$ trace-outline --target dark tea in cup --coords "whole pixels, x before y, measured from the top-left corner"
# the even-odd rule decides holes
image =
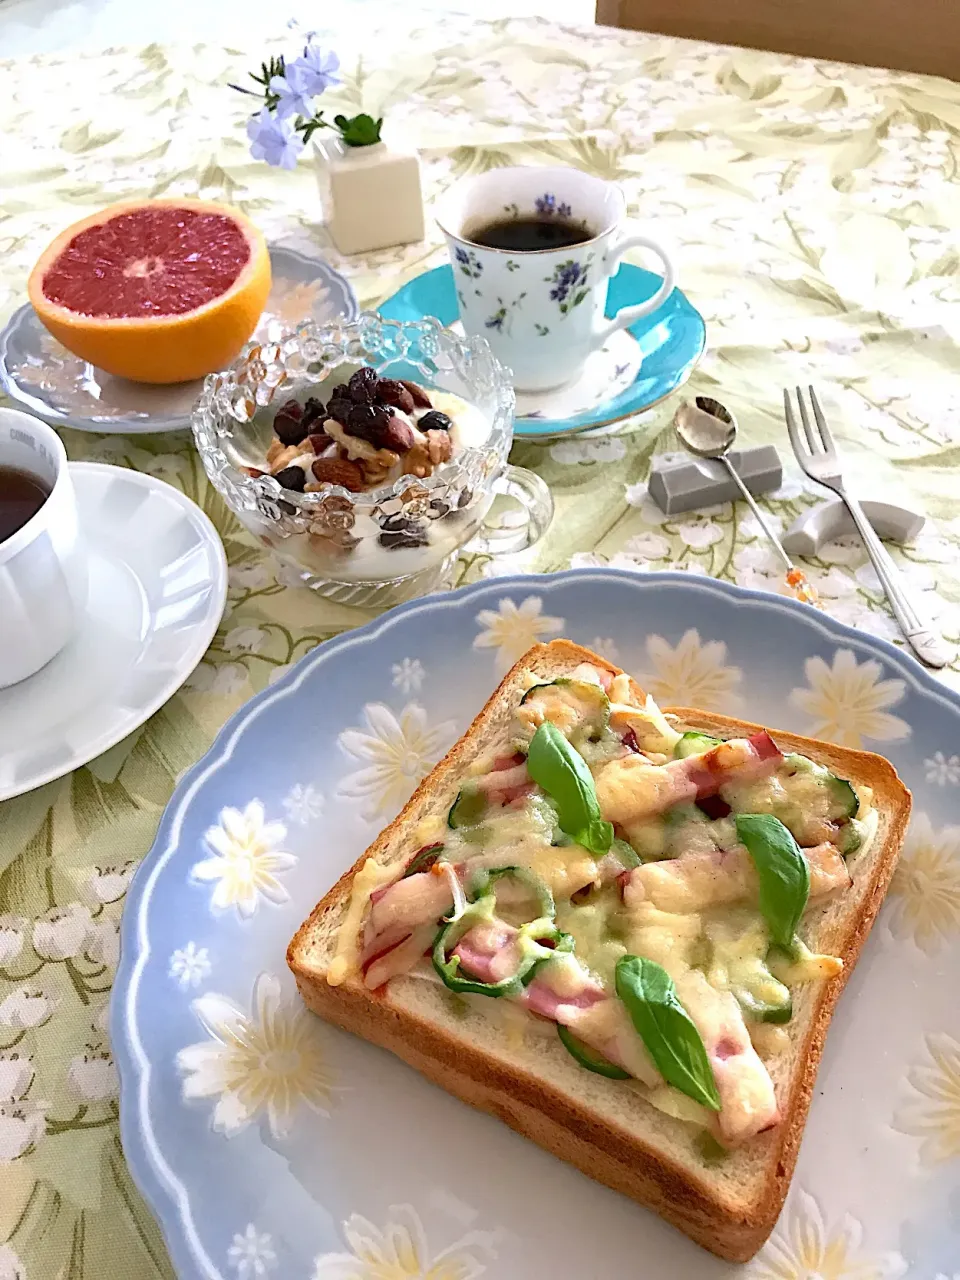
[[[466,237],[479,246],[518,253],[539,251],[569,247],[583,243],[593,238],[593,234],[584,224],[559,218],[517,217],[507,217],[488,222],[468,231]]]
[[[0,544],[19,531],[40,509],[50,495],[51,489],[43,480],[28,472],[12,466],[0,465]]]

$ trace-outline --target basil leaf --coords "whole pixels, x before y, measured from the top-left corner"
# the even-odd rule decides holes
[[[602,819],[592,775],[584,760],[567,739],[551,722],[545,721],[537,730],[530,744],[527,760],[528,774],[552,799],[557,809],[560,828],[576,842],[594,853],[605,854],[613,841],[613,825]]]
[[[667,971],[655,962],[641,957],[626,955],[617,962],[615,976],[616,993],[624,1004],[655,1065],[667,1082],[698,1103],[714,1111],[720,1111],[720,1099],[716,1083],[700,1033],[677,996],[675,986]]]
[[[737,814],[735,820],[738,838],[747,849],[757,870],[760,892],[760,909],[769,927],[773,941],[789,951],[801,917],[807,904],[810,886],[809,865],[792,834],[779,819],[770,814]]]

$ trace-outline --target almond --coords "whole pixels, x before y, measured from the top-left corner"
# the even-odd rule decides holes
[[[412,393],[408,387],[401,382],[393,379],[381,379],[377,388],[377,398],[380,403],[398,408],[408,413],[413,412],[416,402]]]
[[[414,432],[411,426],[396,415],[391,415],[388,421],[382,425],[378,425],[374,439],[375,444],[381,449],[386,449],[398,454],[403,454],[413,447],[415,440]]]
[[[401,380],[402,384],[410,394],[416,407],[427,408],[432,408],[432,403],[428,395],[424,389],[416,383],[408,380]]]
[[[352,492],[361,492],[364,488],[364,474],[358,463],[340,458],[319,458],[311,465],[314,479],[322,484],[339,485]]]

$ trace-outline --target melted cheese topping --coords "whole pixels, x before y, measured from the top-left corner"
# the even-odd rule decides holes
[[[383,866],[370,857],[354,877],[349,905],[338,930],[336,949],[326,973],[326,980],[330,986],[340,985],[350,976],[358,971],[360,955],[359,935],[372,893],[378,888],[394,880],[397,874],[397,866]]]
[[[609,686],[610,728],[604,729],[595,712],[607,705],[590,691],[600,674],[588,664],[573,672],[573,679],[587,684],[547,687],[519,711],[509,731],[466,769],[469,777],[479,777],[547,718],[569,733],[593,773],[602,816],[615,822],[646,866],[629,881],[616,880],[616,853],[603,858],[574,843],[560,843],[555,806],[538,792],[465,828],[449,829],[443,815],[423,819],[414,833],[414,848],[442,841],[448,861],[482,868],[523,867],[538,876],[554,893],[557,927],[574,938],[574,953],[559,952],[539,969],[539,977],[560,999],[582,991],[585,970],[600,980],[610,997],[583,1009],[567,1004],[564,1016],[572,1032],[620,1064],[645,1086],[644,1096],[663,1113],[703,1126],[712,1121],[705,1109],[662,1081],[622,1002],[613,995],[616,964],[624,954],[641,955],[665,968],[704,1042],[722,1098],[720,1133],[733,1140],[756,1131],[756,1119],[777,1115],[772,1083],[756,1054],[769,1059],[790,1044],[788,1030],[759,1020],[789,1004],[789,984],[832,977],[843,967],[840,959],[811,952],[801,942],[791,959],[771,948],[769,930],[755,900],[756,878],[751,862],[725,856],[738,848],[733,817],[710,819],[656,762],[671,757],[680,734],[649,698],[641,708],[632,703],[629,677],[617,675]],[[828,849],[848,811],[849,792],[822,767],[793,756],[764,779],[722,786],[720,794],[735,812],[776,814],[804,844]],[[326,980],[334,986],[359,968],[361,928],[372,892],[397,876],[369,858],[357,875]],[[496,1006],[510,1046],[518,1047],[530,1031],[550,1028],[510,1001],[477,1001]],[[861,854],[870,844],[879,823],[869,788],[859,787],[857,826],[842,829],[862,836]],[[751,750],[741,738],[720,745],[721,763],[734,768]],[[630,728],[645,754],[625,754],[621,735]],[[535,674],[525,672],[524,689],[542,683]],[[588,737],[579,728],[589,723],[600,727]]]

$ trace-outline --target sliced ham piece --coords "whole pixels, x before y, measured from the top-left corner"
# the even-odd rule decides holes
[[[526,989],[521,1001],[530,1011],[540,1016],[573,1027],[578,1012],[589,1008],[608,998],[602,986],[585,973],[583,986],[575,991],[558,993],[550,983],[547,977],[536,977]]]
[[[722,1107],[716,1118],[718,1136],[725,1145],[734,1146],[775,1125],[780,1118],[773,1082],[752,1044],[738,1003],[731,993],[716,991],[699,970],[691,970],[675,978],[677,994],[701,1035],[714,1075]]]
[[[519,930],[499,920],[476,925],[462,937],[451,953],[459,958],[461,970],[468,976],[485,983],[497,983],[514,975],[518,970],[521,958],[517,940]]]
[[[598,772],[595,780],[597,795],[603,817],[615,823],[631,824],[656,816],[677,804],[693,802],[716,794],[721,785],[730,782],[744,782],[770,775],[782,759],[782,754],[765,730],[748,739],[734,739],[724,742],[704,753],[658,766],[652,765],[641,755],[629,755],[615,759]]]
[[[629,910],[647,901],[660,910],[675,913],[699,912],[707,907],[725,905],[740,901],[756,902],[759,898],[759,882],[753,861],[746,849],[739,846],[712,854],[685,854],[678,858],[645,864],[630,871],[623,882],[623,900]],[[838,889],[850,887],[851,879],[844,860],[835,846],[825,843],[804,851],[810,869],[810,897],[817,897]]]
[[[451,910],[453,903],[452,892],[446,877],[426,871],[403,878],[388,886],[375,902],[371,901],[371,908],[363,939],[368,944],[382,935],[395,934],[399,930],[409,934],[415,927],[428,923],[435,923]]]
[[[490,802],[496,805],[504,806],[530,793],[535,789],[535,785],[530,778],[528,773],[526,759],[521,757],[522,763],[509,763],[508,767],[502,767],[482,776],[476,780],[477,787],[486,794]]]
[[[651,1087],[663,1084],[663,1079],[653,1062],[642,1040],[635,1030],[625,1007],[618,998],[608,997],[575,1007],[568,1004],[559,1009],[557,1021],[563,1022],[578,1038],[643,1083]]]
[[[429,925],[418,928],[405,939],[378,956],[364,970],[364,982],[368,989],[374,990],[393,978],[407,973],[420,959],[433,943],[437,926]]]

